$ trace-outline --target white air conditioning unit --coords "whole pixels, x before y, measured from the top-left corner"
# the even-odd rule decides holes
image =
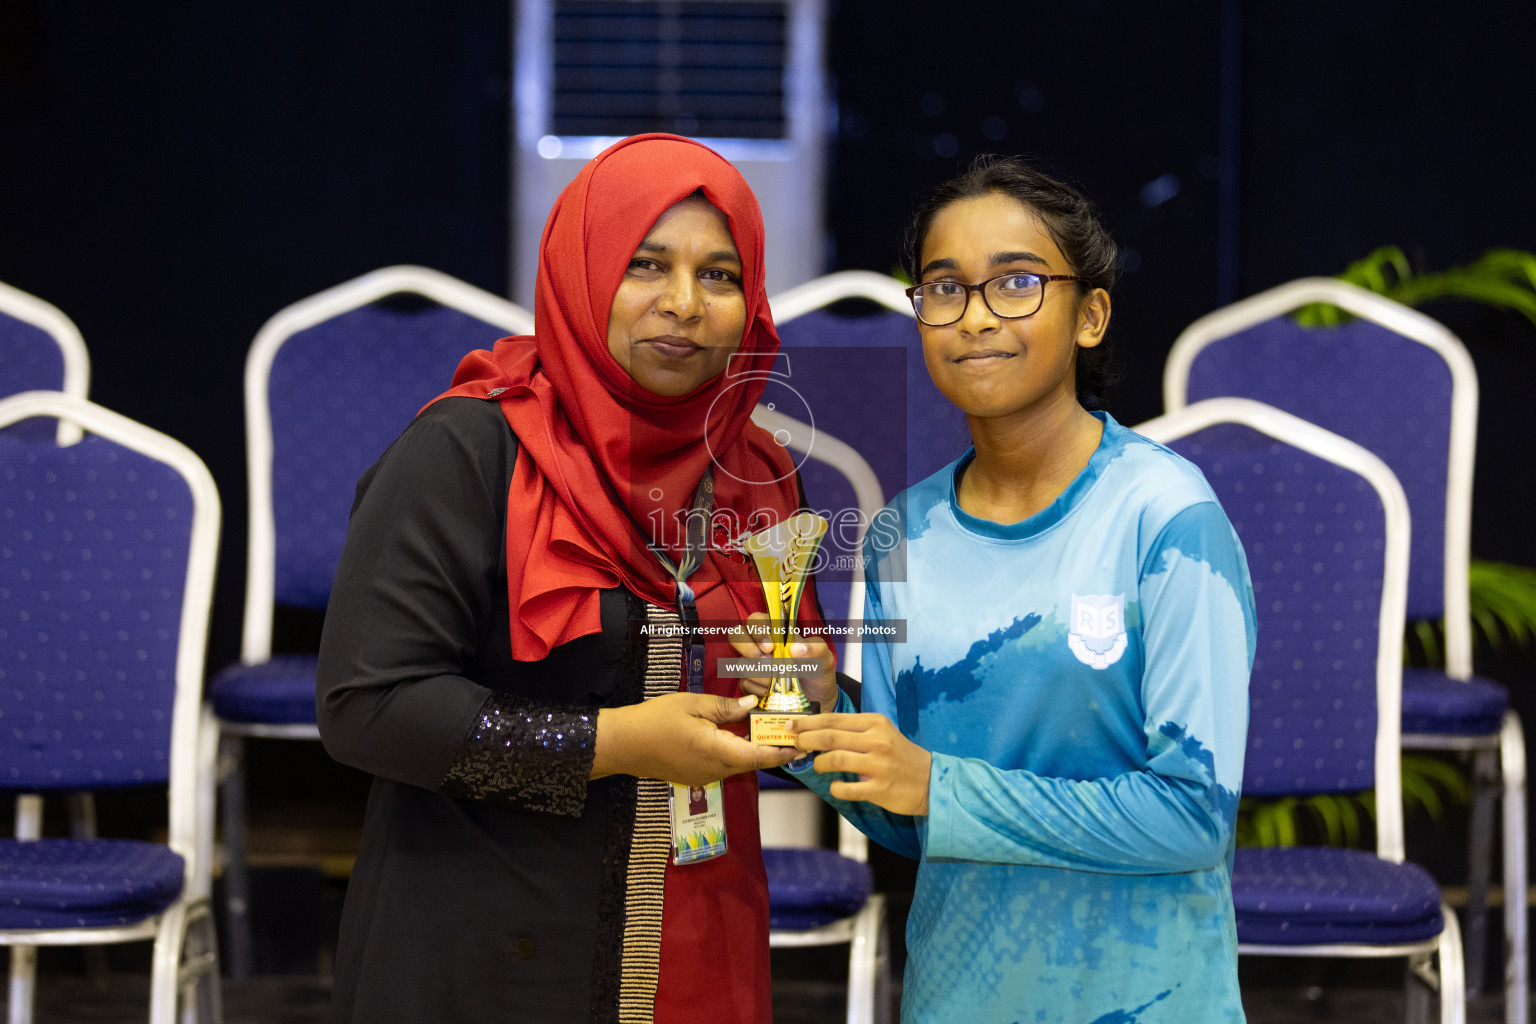
[[[547,215],[559,192],[591,157],[622,137],[647,132],[670,132],[699,139],[733,163],[753,188],[764,215],[767,287],[770,296],[822,274],[827,257],[823,222],[826,94],[823,55],[826,17],[824,0],[517,0],[515,21],[511,255],[510,293],[516,302],[533,309],[538,246]]]

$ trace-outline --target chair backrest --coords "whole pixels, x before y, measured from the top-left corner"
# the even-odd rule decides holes
[[[1393,861],[1403,860],[1399,755],[1402,634],[1407,583],[1409,528],[1407,501],[1386,463],[1361,446],[1275,408],[1245,399],[1211,399],[1175,411],[1135,428],[1187,458],[1202,470],[1243,544],[1253,581],[1258,640],[1249,690],[1250,716],[1243,782],[1244,795],[1293,795],[1376,790],[1379,853]]]
[[[270,657],[273,604],[314,609],[325,607],[344,541],[356,480],[406,427],[423,405],[448,388],[459,360],[472,349],[489,347],[501,336],[533,333],[532,316],[512,303],[440,273],[422,267],[396,266],[375,271],[289,306],[271,318],[258,334],[247,357],[245,387],[249,498],[248,571],[241,660],[256,664]]]
[[[202,683],[221,509],[211,474],[191,450],[158,432],[87,401],[57,392],[27,392],[0,400],[0,428],[34,416],[67,419],[86,433],[82,441],[70,446],[0,430],[0,686],[6,694],[0,727],[0,786],[21,791],[88,789],[171,782],[170,844],[191,859],[199,773]]]
[[[1364,446],[1384,460],[1400,480],[1413,512],[1412,560],[1407,614],[1413,619],[1446,619],[1446,665],[1451,675],[1466,679],[1472,671],[1467,586],[1471,497],[1478,391],[1475,369],[1462,343],[1441,324],[1406,306],[1336,279],[1312,278],[1291,282],[1214,312],[1192,324],[1174,344],[1164,370],[1165,405],[1170,411],[1192,401],[1221,396],[1247,397],[1278,407]],[[1289,314],[1313,302],[1339,307],[1355,318],[1335,327],[1303,327]]]
[[[83,398],[87,397],[89,382],[89,357],[80,332],[70,319],[54,306],[18,289],[0,282],[0,397],[32,390],[53,390]],[[76,443],[81,437],[78,427],[65,419],[57,422],[58,444],[65,445]],[[27,430],[42,423],[23,424],[16,429]]]

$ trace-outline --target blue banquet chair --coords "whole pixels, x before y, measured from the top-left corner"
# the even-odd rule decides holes
[[[30,294],[0,282],[0,396],[35,390],[59,391],[81,398],[87,398],[90,373],[89,357],[82,336],[73,322],[56,307]],[[73,444],[81,438],[79,427],[71,421],[60,419],[54,427],[61,445]],[[36,429],[45,425],[41,420],[17,425],[12,430]]]
[[[1468,579],[1478,388],[1475,366],[1461,342],[1441,324],[1408,307],[1336,279],[1312,278],[1291,282],[1216,311],[1192,324],[1177,340],[1164,367],[1165,406],[1170,412],[1196,400],[1221,396],[1247,397],[1276,406],[1350,439],[1378,455],[1400,479],[1413,514],[1412,554],[1406,615],[1412,621],[1444,619],[1444,668],[1404,670],[1402,741],[1404,748],[1453,751],[1472,758],[1473,793],[1466,916],[1468,974],[1472,990],[1482,983],[1495,799],[1502,797],[1506,1024],[1526,1024],[1528,1009],[1527,866],[1523,729],[1504,686],[1473,675]],[[1290,314],[1312,302],[1333,305],[1353,318],[1337,327],[1302,327]]]
[[[32,390],[58,391],[83,399],[88,397],[90,366],[88,352],[77,326],[55,306],[0,281],[0,393],[0,397]],[[27,418],[9,428],[14,431],[50,433],[62,447],[76,443],[83,437],[79,425],[68,419]],[[89,838],[95,835],[95,810],[89,791],[69,794],[70,816],[77,838]]]
[[[76,325],[57,307],[20,290],[0,282],[0,396],[32,390],[58,391],[83,399],[88,397],[90,366],[88,351]],[[73,839],[92,839],[98,835],[94,794],[84,790],[65,794]],[[68,419],[32,418],[11,426],[10,431],[54,436],[61,447],[78,443],[83,435],[78,424]],[[84,952],[90,976],[105,984],[108,970],[104,949],[92,947]]]
[[[0,672],[6,699],[0,711],[0,777],[16,797],[15,837],[0,841],[0,942],[11,947],[10,1022],[31,1021],[37,947],[153,940],[150,1021],[221,1019],[216,934],[210,904],[216,727],[202,700],[202,682],[220,517],[219,497],[205,465],[179,442],[75,396],[34,390],[0,400],[0,428],[31,418],[68,419],[84,439],[68,447],[44,437],[0,429]],[[42,795],[88,789],[102,793],[140,785],[166,788],[169,822],[165,841],[41,838]]]
[[[1399,744],[1402,638],[1408,584],[1409,514],[1404,491],[1384,462],[1360,446],[1275,408],[1248,399],[1209,399],[1166,414],[1136,428],[1194,462],[1204,472],[1243,544],[1250,570],[1257,616],[1256,655],[1249,688],[1249,722],[1242,788],[1244,796],[1296,797],[1374,792],[1376,851],[1323,847],[1237,848],[1232,872],[1239,954],[1329,957],[1406,957],[1409,968],[1409,1020],[1423,1020],[1429,991],[1438,991],[1441,1024],[1462,1024],[1465,1018],[1463,962],[1458,923],[1428,871],[1405,862]]]
[[[356,480],[402,432],[423,405],[449,387],[455,367],[465,354],[507,335],[533,333],[532,316],[514,304],[437,271],[412,265],[379,269],[290,305],[273,316],[260,330],[248,354],[244,379],[249,506],[246,589],[240,661],[214,676],[209,693],[221,729],[228,960],[232,977],[244,977],[252,970],[245,818],[243,741],[248,737],[317,740],[314,654],[273,654],[273,616],[277,606],[318,611],[325,609],[346,533]]]

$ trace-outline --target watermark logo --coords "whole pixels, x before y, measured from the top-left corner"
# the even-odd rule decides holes
[[[777,483],[800,471],[811,456],[816,438],[814,413],[804,395],[790,383],[791,367],[788,353],[780,351],[771,370],[751,370],[753,357],[735,353],[727,364],[726,377],[730,382],[715,398],[706,417],[705,442],[717,473],[750,485]],[[726,410],[733,408],[738,390],[761,385],[762,393],[751,417],[756,424],[769,432],[775,443],[791,452],[792,468],[785,473],[759,480],[744,479],[724,467],[716,447],[717,425],[723,422]]]
[[[747,494],[764,485],[781,485],[798,475],[807,508],[828,521],[828,530],[810,568],[820,583],[849,583],[865,573],[865,539],[877,555],[900,548],[899,515],[882,507],[908,482],[907,441],[907,377],[910,352],[903,346],[846,342],[838,333],[839,345],[786,345],[766,369],[760,356],[733,354],[702,426],[717,485],[727,482],[746,484]],[[708,512],[702,535],[712,553],[745,565],[751,562],[744,545],[749,536],[777,526],[786,515],[776,508],[751,508],[741,503],[742,487],[728,487],[737,497],[724,499]],[[726,413],[744,394],[758,397],[751,419],[789,456],[754,469],[742,469],[742,460],[726,457],[723,433]],[[707,515],[699,510],[672,515],[659,510],[662,494],[655,489],[643,525],[651,540],[670,551],[685,548],[692,517]],[[841,331],[842,317],[833,316],[805,325],[811,332]],[[904,578],[904,571],[893,562],[882,569],[882,575]],[[644,480],[647,474],[637,469],[633,479]]]
[[[863,548],[865,544],[877,555],[895,551],[901,540],[898,515],[891,507],[884,507],[870,517],[858,508],[811,511],[828,521],[826,539],[810,558],[808,572],[814,576],[852,574],[865,570]],[[648,524],[652,536],[659,544],[676,549],[685,546],[689,520],[704,518],[702,535],[706,538],[710,549],[740,563],[748,563],[747,538],[779,525],[779,513],[773,509],[756,509],[745,513],[731,508],[716,508],[707,513],[693,509],[680,519],[652,510]]]

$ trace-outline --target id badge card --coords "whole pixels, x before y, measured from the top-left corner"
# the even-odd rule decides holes
[[[714,781],[702,786],[671,785],[673,860],[675,864],[682,865],[712,859],[725,853],[727,849],[722,782]]]

